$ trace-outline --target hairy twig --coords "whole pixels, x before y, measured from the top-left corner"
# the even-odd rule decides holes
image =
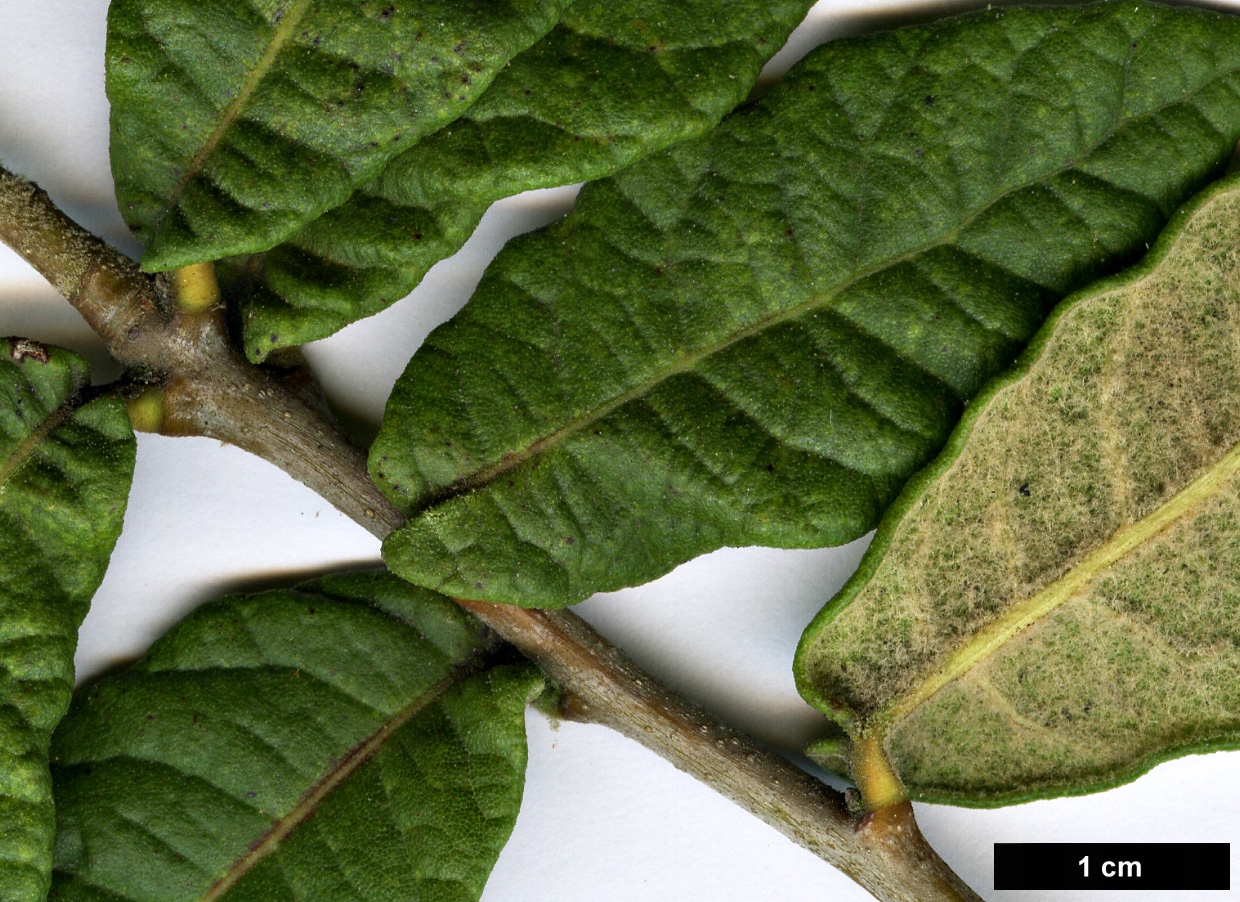
[[[162,391],[158,427],[165,434],[209,436],[242,447],[280,467],[380,538],[397,528],[404,518],[368,478],[364,453],[349,442],[328,416],[265,371],[246,362],[230,345],[219,307],[176,305],[157,279],[69,220],[32,184],[0,168],[0,239],[16,250],[72,302],[124,366],[140,371]],[[564,716],[606,724],[641,743],[708,784],[852,877],[881,900],[942,902],[978,899],[922,839],[907,801],[858,818],[847,809],[842,795],[779,756],[766,751],[657,683],[577,616],[568,611],[545,611],[461,600],[461,604],[543,668],[562,690]]]

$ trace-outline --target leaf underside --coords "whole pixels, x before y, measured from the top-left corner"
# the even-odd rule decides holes
[[[321,580],[294,590],[223,599],[192,614],[133,667],[80,693],[53,741],[58,822],[53,900],[104,902],[197,899],[392,902],[409,899],[476,900],[512,827],[521,798],[525,760],[524,707],[544,681],[529,666],[493,665],[495,649],[475,622],[447,599],[409,586],[386,574],[350,574]]]
[[[1179,202],[1217,170],[1240,133],[1240,22],[1212,13],[1119,2],[1088,7],[1002,10],[828,45],[809,55],[764,101],[733,114],[710,136],[678,146],[582,190],[575,212],[561,224],[511,243],[492,264],[466,310],[429,337],[398,382],[371,454],[371,474],[411,518],[385,545],[385,559],[402,577],[452,594],[534,606],[568,605],[598,591],[648,581],[690,557],[724,545],[821,546],[845,542],[869,530],[905,480],[941,446],[967,398],[1017,354],[1057,298],[1141,251]]]
[[[1240,407],[1240,183],[1229,179],[1183,210],[1139,268],[1064,302],[1015,369],[997,381],[972,405],[943,455],[911,484],[887,516],[860,570],[807,630],[797,657],[797,677],[805,696],[851,728],[880,730],[894,766],[915,796],[971,804],[995,804],[1040,796],[1091,791],[1131,779],[1168,756],[1240,745]]]
[[[236,279],[247,354],[257,362],[273,350],[326,336],[350,322],[375,313],[409,293],[433,263],[457,251],[492,201],[526,190],[600,178],[658,150],[706,131],[746,97],[766,60],[776,52],[813,2],[804,0],[737,4],[734,0],[690,0],[670,5],[662,0],[577,0],[547,37],[513,59],[464,115],[394,159],[379,178],[257,260],[237,261]]]
[[[134,463],[134,440],[124,405],[114,397],[90,398],[88,369],[84,361],[69,352],[18,339],[6,339],[0,361],[0,898],[10,902],[43,902],[50,884],[54,815],[47,749],[52,731],[68,706],[74,679],[73,658],[79,626],[102,577],[120,530]]]
[[[121,212],[136,236],[147,243],[142,265],[152,272],[235,254],[265,250],[348,198],[354,189],[378,175],[389,159],[454,119],[477,99],[498,71],[511,57],[547,34],[571,0],[504,0],[482,4],[453,0],[330,2],[311,0],[116,0],[109,8],[106,87],[111,106],[111,161]]]

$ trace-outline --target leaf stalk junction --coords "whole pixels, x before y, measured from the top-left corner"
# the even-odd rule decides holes
[[[143,273],[136,264],[70,220],[32,183],[0,168],[0,239],[14,249],[68,299],[106,343],[113,357],[150,388],[138,394],[136,424],[165,434],[207,436],[241,447],[280,467],[381,539],[405,519],[368,478],[365,453],[345,436],[327,411],[271,372],[248,362],[236,349],[206,268],[178,271],[171,291],[164,279]],[[869,792],[875,808],[858,820],[840,793],[661,686],[570,610],[547,611],[463,600],[458,602],[542,668],[564,693],[562,714],[606,725],[634,739],[712,787],[851,877],[882,901],[943,902],[978,899],[930,847],[916,827],[910,804],[876,773]]]

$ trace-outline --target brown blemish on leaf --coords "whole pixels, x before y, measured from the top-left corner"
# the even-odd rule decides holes
[[[28,339],[15,337],[8,338],[10,359],[16,363],[21,363],[29,359],[33,359],[40,363],[48,363],[50,359],[50,350],[42,343]]]

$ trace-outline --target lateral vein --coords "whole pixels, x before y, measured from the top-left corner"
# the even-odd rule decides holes
[[[482,662],[476,659],[455,669],[386,722],[369,737],[349,752],[332,771],[325,775],[289,812],[273,822],[271,828],[208,889],[198,902],[217,902],[249,871],[270,854],[300,825],[309,819],[322,801],[372,758],[393,734],[456,684],[482,670]]]
[[[2,493],[12,475],[33,456],[38,448],[50,434],[69,420],[81,404],[81,400],[76,396],[68,399],[47,415],[43,419],[36,428],[17,445],[0,466],[0,493]]]
[[[1174,525],[1219,491],[1223,484],[1240,472],[1240,444],[1236,444],[1214,465],[1202,472],[1190,483],[1146,516],[1117,530],[1109,539],[1089,554],[1077,565],[982,629],[968,642],[951,655],[934,673],[894,700],[877,718],[888,731],[951,682],[959,678],[1001,647],[1017,634],[1079,594],[1104,571],[1143,544]]]

